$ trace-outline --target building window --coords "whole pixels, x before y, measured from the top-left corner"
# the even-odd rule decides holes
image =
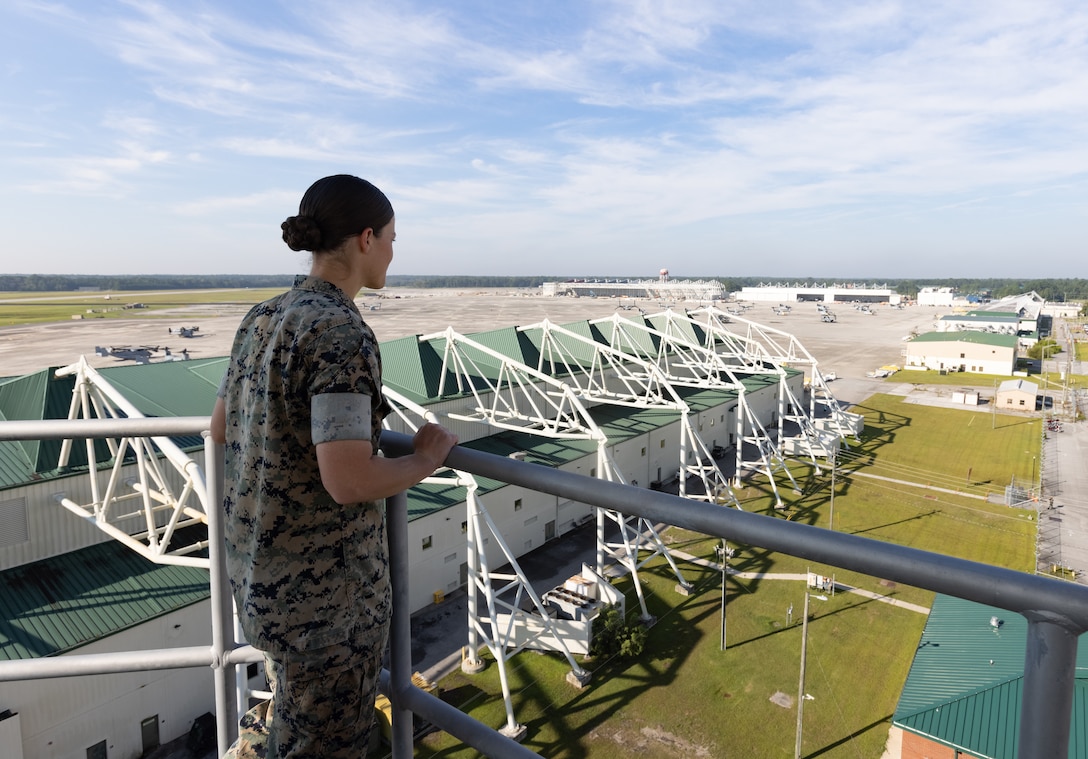
[[[467,533],[467,529],[468,523],[467,521],[463,521],[461,524],[461,530],[462,534],[463,534]]]
[[[663,439],[659,441],[659,447],[663,449],[665,447],[665,443],[664,439]]]
[[[646,449],[647,448],[643,447],[641,449],[641,456],[645,457],[646,455]]]
[[[519,498],[515,500],[514,505],[514,511],[518,511],[522,509],[522,499]]]
[[[422,549],[427,550],[431,548],[433,544],[433,536],[428,535],[422,539]]]
[[[1026,405],[1025,404],[1025,400],[1024,399],[1020,399],[1019,401],[1019,405],[1022,406]]]
[[[590,473],[590,477],[596,478],[596,468],[591,468]]]
[[[103,740],[98,743],[86,749],[86,755],[87,759],[107,759],[108,755],[107,750],[107,742]]]

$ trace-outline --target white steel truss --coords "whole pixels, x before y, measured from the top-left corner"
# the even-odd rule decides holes
[[[79,504],[64,495],[58,496],[58,503],[89,522],[154,563],[209,567],[208,559],[191,555],[207,548],[206,532],[198,540],[176,545],[177,531],[189,526],[207,523],[207,494],[203,470],[169,438],[164,437],[106,439],[112,465],[103,487],[99,463],[94,440],[85,440],[91,503]],[[144,418],[143,414],[81,357],[77,363],[57,370],[56,376],[76,376],[68,419],[97,418]],[[58,464],[61,468],[69,465],[73,440],[63,440]],[[136,477],[126,476],[126,468],[136,467]]]
[[[551,374],[526,365],[511,357],[448,328],[445,332],[420,339],[425,340],[441,337],[445,342],[439,395],[447,394],[446,381],[455,381],[458,392],[471,393],[473,400],[466,413],[448,412],[448,418],[486,424],[548,437],[593,440],[597,445],[598,476],[613,482],[627,483],[609,451],[608,440],[584,405],[582,393],[578,386],[555,378]],[[641,520],[630,521],[623,514],[597,511],[597,573],[604,576],[606,554],[631,574],[644,621],[652,621],[637,573],[638,569],[657,555],[664,555],[674,572],[681,590],[690,588],[653,525]],[[616,545],[604,542],[604,520],[606,516],[617,524],[622,539]],[[641,550],[649,553],[643,561],[639,559]],[[554,416],[542,416],[550,411]]]
[[[561,373],[567,383],[575,386],[579,397],[585,401],[643,408],[654,408],[676,411],[679,417],[681,431],[678,470],[679,496],[719,503],[726,501],[739,505],[727,481],[713,461],[712,452],[692,425],[690,408],[673,386],[679,384],[656,364],[641,357],[632,351],[623,351],[544,320],[540,323],[519,328],[520,332],[540,331],[540,355],[538,369],[552,374]],[[702,493],[687,493],[688,477],[696,478],[702,486]],[[615,316],[617,322],[625,321]]]
[[[506,669],[506,661],[524,649],[539,649],[560,651],[572,667],[567,679],[580,687],[589,681],[590,674],[579,666],[541,598],[533,588],[501,532],[495,524],[480,497],[477,479],[469,473],[442,467],[422,482],[452,485],[465,489],[467,513],[468,613],[468,656],[461,666],[468,672],[478,671],[483,665],[477,657],[481,642],[488,648],[497,663],[506,713],[506,725],[499,731],[511,737],[524,736],[525,729],[515,718]],[[441,423],[436,415],[387,386],[382,391],[395,416],[410,430],[418,430],[421,422]],[[485,536],[495,540],[512,571],[500,573],[490,568],[484,545]],[[486,615],[482,616],[478,605],[481,595],[485,603]],[[532,611],[522,607],[526,600],[532,605]],[[388,416],[383,425],[389,426]]]
[[[844,411],[831,393],[824,375],[820,372],[817,360],[794,335],[755,322],[738,315],[727,314],[713,305],[692,311],[692,315],[705,317],[698,323],[707,330],[707,340],[721,340],[743,346],[747,357],[741,360],[751,363],[767,362],[779,366],[806,365],[810,367],[811,387],[809,410],[810,420],[826,420],[827,428],[842,437],[860,435],[860,415]],[[745,332],[744,336],[737,335],[725,326],[733,321],[744,326]],[[826,415],[817,413],[817,407],[826,407]]]
[[[797,491],[798,486],[773,438],[769,435],[747,401],[748,389],[739,375],[765,374],[775,376],[780,387],[786,385],[784,367],[760,355],[757,344],[749,345],[750,341],[718,327],[699,323],[687,316],[670,310],[657,315],[665,320],[664,330],[655,328],[644,322],[635,322],[616,315],[593,321],[596,326],[608,322],[611,327],[611,344],[631,351],[652,353],[655,365],[662,369],[674,384],[698,387],[718,387],[732,389],[737,395],[737,404],[735,467],[734,486],[741,486],[743,471],[755,471],[764,474],[775,496],[778,508],[783,506],[775,476],[776,472],[783,472]],[[703,346],[693,342],[688,331],[693,324],[708,333]],[[755,449],[755,459],[745,457],[745,444]],[[681,328],[685,322],[689,329]],[[709,334],[715,329],[719,334]]]

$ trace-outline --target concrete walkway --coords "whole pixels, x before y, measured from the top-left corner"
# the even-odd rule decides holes
[[[918,613],[929,614],[930,608],[906,602],[881,594],[854,587],[843,583],[835,582],[834,587],[830,592],[846,592],[862,596],[886,604]],[[742,579],[765,580],[776,580],[806,582],[808,578],[807,574],[789,573],[739,572],[731,568],[727,568],[727,574]],[[721,564],[704,559],[676,550],[669,550],[673,557],[694,564],[721,571]]]

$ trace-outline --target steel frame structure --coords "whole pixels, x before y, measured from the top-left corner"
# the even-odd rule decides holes
[[[99,462],[94,440],[85,440],[92,503],[79,504],[62,494],[57,495],[58,502],[71,512],[92,523],[99,529],[155,563],[208,567],[208,559],[188,555],[208,548],[207,539],[174,546],[177,531],[185,527],[207,523],[209,504],[204,474],[201,468],[167,436],[144,437],[139,435],[104,439],[111,453],[112,465],[104,489],[100,480]],[[141,419],[145,416],[82,357],[75,364],[56,370],[56,376],[74,375],[75,382],[68,419]],[[58,467],[67,468],[71,459],[73,439],[64,439],[61,446]],[[168,466],[181,483],[180,489],[170,482]],[[139,502],[135,511],[119,511],[131,501]],[[126,468],[136,467],[137,477],[126,476]],[[141,519],[143,528],[129,532]]]
[[[1070,749],[1078,639],[1088,628],[1088,587],[732,509],[722,509],[667,494],[629,487],[457,447],[445,463],[460,470],[561,497],[579,497],[600,508],[622,509],[651,520],[666,519],[686,529],[733,539],[786,554],[967,599],[1023,615],[1028,625],[1017,754],[1022,759],[1047,759],[1066,756]],[[212,607],[211,646],[81,655],[0,662],[0,682],[186,667],[212,667],[215,673],[217,742],[222,756],[236,733],[237,712],[229,683],[233,669],[260,658],[256,651],[235,641],[229,611],[229,598],[220,543],[222,515],[215,509],[209,519]],[[485,754],[506,759],[536,755],[411,684],[410,619],[406,611],[408,570],[407,517],[402,495],[393,498],[390,520],[390,554],[394,599],[389,672],[383,672],[382,687],[393,703],[392,751],[394,759],[408,759],[413,755],[412,713],[418,714]],[[206,418],[0,422],[0,440],[55,439],[185,435],[208,429]],[[216,501],[221,491],[223,447],[206,442],[209,494]],[[390,456],[410,450],[410,437],[393,432],[383,435],[382,448]]]
[[[484,665],[478,657],[481,642],[488,648],[497,663],[507,721],[500,733],[516,740],[523,738],[527,729],[516,721],[507,674],[507,660],[526,648],[560,651],[572,667],[567,680],[579,687],[589,682],[591,675],[578,664],[552,620],[542,600],[531,584],[480,497],[477,479],[470,473],[443,467],[422,482],[463,487],[466,495],[468,583],[467,595],[468,651],[461,668],[468,673],[479,672]],[[387,386],[382,392],[392,409],[392,415],[413,431],[418,430],[421,422],[441,423],[437,415]],[[489,567],[484,538],[488,535],[493,538],[512,569],[510,573],[499,573]],[[480,595],[485,600],[486,625],[479,608]],[[521,607],[525,599],[529,600],[536,614]],[[517,635],[519,625],[525,631],[538,630],[527,635]],[[388,428],[389,416],[384,424]]]
[[[552,374],[530,366],[448,328],[445,332],[424,339],[439,337],[445,340],[439,396],[447,394],[446,382],[455,381],[458,392],[471,394],[474,400],[465,413],[447,412],[450,419],[487,424],[547,437],[591,440],[597,444],[598,478],[626,484],[623,476],[608,450],[608,439],[588,411],[584,401],[597,402],[602,398],[594,393],[588,393],[576,384],[556,379]],[[607,554],[632,575],[644,621],[652,622],[637,574],[639,568],[656,555],[664,555],[682,588],[688,585],[653,525],[640,522],[637,528],[621,512],[603,513],[597,512],[597,573],[605,576],[604,560]],[[604,540],[604,520],[606,516],[618,525],[621,537],[621,543],[611,545]],[[650,552],[648,557],[640,562],[640,551]]]
[[[690,409],[673,386],[712,387],[736,390],[742,413],[738,415],[738,439],[756,446],[762,465],[745,461],[738,445],[738,480],[742,469],[763,471],[777,494],[774,472],[781,471],[794,480],[771,438],[745,401],[746,388],[736,373],[777,373],[781,390],[799,407],[772,352],[737,347],[760,344],[749,336],[745,341],[707,325],[707,346],[693,343],[678,323],[698,324],[690,317],[669,311],[664,312],[665,332],[616,316],[592,324],[612,324],[610,346],[546,321],[518,329],[523,332],[539,331],[540,359],[535,369],[449,329],[437,336],[445,340],[440,396],[446,393],[446,383],[455,377],[459,391],[475,397],[470,414],[447,414],[450,418],[474,421],[549,437],[596,441],[600,479],[627,484],[608,451],[608,440],[589,414],[586,404],[608,404],[675,411],[680,421],[679,496],[740,507],[730,484],[714,463],[712,453],[690,423]],[[151,561],[208,567],[208,560],[187,555],[207,547],[207,540],[171,547],[177,529],[207,521],[208,497],[203,472],[169,437],[106,439],[114,463],[105,489],[101,489],[94,441],[86,440],[92,503],[81,505],[58,496],[64,506]],[[469,599],[469,671],[477,665],[481,639],[498,661],[508,719],[502,733],[517,737],[525,729],[515,721],[506,674],[506,660],[525,648],[541,647],[562,652],[572,667],[567,680],[579,686],[590,676],[578,665],[480,499],[475,479],[470,474],[446,469],[427,481],[452,483],[465,489],[468,513]],[[639,568],[661,554],[676,574],[680,591],[690,588],[651,521],[617,511],[596,508],[597,573],[603,577],[608,556],[632,576],[645,623],[652,623],[637,575]],[[141,419],[144,415],[82,358],[56,374],[76,376],[68,419]],[[419,421],[438,421],[434,414],[387,388],[395,413],[413,430]],[[490,570],[482,539],[486,532],[493,536],[514,572],[501,574]],[[176,493],[161,465],[170,464],[183,485]],[[618,525],[619,542],[606,541],[606,519]],[[139,499],[140,510],[118,513],[117,505]],[[69,462],[72,439],[62,443],[61,467]],[[132,533],[123,529],[142,516],[145,529]],[[688,493],[689,476],[700,481],[702,493]],[[526,631],[535,625],[541,632],[517,639],[517,626]],[[477,593],[486,601],[486,624],[477,607]],[[125,466],[135,465],[138,477],[124,477]],[[245,683],[238,683],[240,700],[249,695]],[[806,434],[812,434],[802,415],[798,422]],[[520,607],[527,598],[536,614]],[[646,345],[658,346],[651,360]]]

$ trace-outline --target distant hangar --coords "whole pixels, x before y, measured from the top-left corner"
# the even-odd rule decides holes
[[[892,305],[899,305],[902,297],[886,285],[881,285],[858,283],[798,283],[793,284],[771,283],[744,287],[733,295],[737,301],[771,302],[777,303],[796,302],[852,303],[882,303]]]

